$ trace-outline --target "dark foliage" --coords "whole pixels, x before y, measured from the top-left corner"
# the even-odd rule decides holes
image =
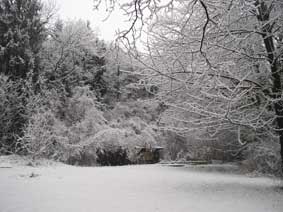
[[[45,23],[41,17],[41,13],[42,5],[40,1],[36,0],[2,0],[0,3],[0,73],[2,78],[0,83],[1,95],[1,104],[0,108],[1,112],[0,135],[0,145],[1,151],[5,153],[14,152],[21,148],[21,144],[17,143],[19,137],[23,136],[23,130],[24,126],[27,122],[27,106],[31,94],[26,89],[28,88],[27,83],[32,82],[33,91],[38,91],[39,87],[37,82],[38,80],[40,65],[40,60],[39,55],[42,44],[45,37]]]
[[[112,151],[113,150],[98,149],[96,153],[97,153],[97,163],[104,166],[109,166],[126,165],[131,164],[127,154],[127,150],[122,148],[119,148]]]
[[[27,91],[25,90],[26,86],[24,82],[20,80],[16,81],[11,81],[9,82],[1,77],[0,82],[0,115],[1,122],[0,120],[0,152],[5,154],[19,151],[21,147],[20,143],[17,142],[17,139],[23,135],[23,127],[27,120],[27,111],[26,107],[28,103],[27,96]]]
[[[28,72],[32,71],[34,74],[34,80],[36,80],[38,75],[40,62],[39,57],[39,53],[43,41],[45,37],[45,23],[42,21],[40,12],[42,8],[41,3],[37,0],[2,0],[0,3],[0,64],[1,62],[0,72],[11,77],[12,79],[21,78],[26,78]]]
[[[69,157],[67,161],[66,162],[67,164],[81,166],[93,166],[97,164],[96,161],[96,159],[95,154],[92,154],[86,151],[82,151],[78,156],[73,156]]]

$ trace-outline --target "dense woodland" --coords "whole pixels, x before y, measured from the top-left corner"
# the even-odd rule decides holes
[[[80,20],[66,21],[58,19],[54,20],[54,8],[49,4],[44,4],[38,0],[0,0],[0,154],[10,154],[31,155],[34,159],[42,157],[75,165],[119,165],[140,163],[136,153],[138,147],[164,146],[164,160],[173,161],[199,160],[229,162],[238,161],[248,172],[255,171],[277,175],[281,173],[280,141],[283,146],[282,60],[283,50],[283,5],[281,0],[250,0],[214,1],[210,0],[170,1],[164,5],[151,1],[139,0],[120,5],[128,14],[132,23],[129,29],[122,31],[115,45],[104,42],[91,27],[89,22]],[[116,1],[111,0],[107,3],[110,12],[119,6]],[[145,30],[147,26],[147,41],[139,41],[140,33]],[[143,42],[144,50],[138,50],[136,42]],[[99,3],[103,1],[94,1],[95,6],[99,9]]]

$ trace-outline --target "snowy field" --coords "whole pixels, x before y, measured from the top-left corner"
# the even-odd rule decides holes
[[[164,212],[259,212],[283,212],[283,190],[278,188],[282,183],[278,180],[266,178],[254,178],[218,172],[213,173],[208,172],[206,168],[174,167],[159,165],[127,166],[121,167],[75,167],[57,164],[34,167],[5,163],[1,158],[0,163],[0,196],[0,212],[153,212],[157,211]]]

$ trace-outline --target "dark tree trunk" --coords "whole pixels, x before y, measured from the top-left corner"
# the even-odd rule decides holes
[[[275,102],[274,106],[277,118],[276,119],[278,127],[279,132],[279,136],[281,151],[280,150],[282,165],[281,165],[282,167],[282,171],[283,169],[283,108],[282,106],[283,102],[281,101],[276,103]]]
[[[116,86],[117,92],[117,97],[116,95],[118,102],[120,99],[120,65],[118,65],[117,70],[117,82]]]
[[[281,156],[282,164],[281,162],[282,166],[282,171],[283,169],[283,134],[281,131],[280,134],[280,143],[281,149],[280,154],[281,152]]]
[[[270,14],[272,6],[268,7],[264,1],[260,1],[256,1],[256,5],[258,8],[258,15],[257,17],[260,22],[262,22],[263,27],[262,28],[262,36],[267,54],[268,62],[269,62],[272,75],[273,86],[272,89],[272,96],[275,100],[273,105],[275,111],[279,137],[281,150],[280,153],[281,154],[282,168],[283,170],[283,101],[281,100],[282,96],[282,85],[280,73],[282,72],[281,67],[276,56],[275,47],[273,38],[272,33],[272,29],[273,25],[270,22]]]

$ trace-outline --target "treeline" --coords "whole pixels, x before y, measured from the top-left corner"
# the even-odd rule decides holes
[[[132,163],[139,163],[141,159],[137,147],[150,147],[159,146],[164,147],[164,159],[176,161],[199,160],[228,162],[226,161],[242,161],[248,171],[258,170],[269,173],[278,174],[280,170],[280,157],[276,138],[266,137],[261,136],[263,141],[274,139],[270,143],[259,142],[255,139],[254,132],[247,128],[242,128],[241,133],[237,132],[237,127],[220,130],[212,135],[208,128],[197,128],[183,133],[179,130],[188,126],[190,122],[180,126],[180,120],[192,118],[191,112],[182,112],[176,107],[170,107],[170,101],[176,102],[185,98],[182,93],[178,96],[168,95],[163,98],[161,90],[170,85],[163,82],[159,84],[155,82],[151,84],[149,79],[135,73],[142,66],[125,52],[116,50],[99,38],[91,28],[89,22],[79,20],[75,21],[63,21],[59,19],[51,22],[53,11],[46,9],[39,0],[0,0],[0,6],[0,154],[21,154],[30,155],[34,158],[43,157],[77,165],[120,165]],[[239,144],[239,133],[241,140],[246,145]]]
[[[55,98],[58,102],[58,110],[67,99],[73,95],[72,89],[78,86],[87,86],[96,93],[96,95],[99,99],[105,92],[104,85],[101,76],[103,75],[105,62],[104,56],[106,49],[103,42],[98,40],[95,35],[86,23],[79,21],[75,22],[65,23],[59,20],[52,26],[47,26],[51,14],[44,14],[43,5],[40,1],[29,0],[19,1],[9,1],[3,0],[0,5],[0,32],[1,52],[0,57],[1,67],[0,71],[1,75],[1,143],[1,151],[16,152],[24,146],[18,139],[24,137],[24,130],[32,114],[40,107],[51,108],[53,103],[50,98]],[[64,116],[63,111],[61,116]]]
[[[0,38],[1,46],[0,61],[1,65],[0,74],[0,112],[1,116],[0,131],[0,154],[28,154],[34,157],[46,157],[72,164],[93,165],[107,154],[114,154],[119,164],[136,162],[135,147],[140,146],[157,144],[159,135],[154,124],[160,112],[158,103],[147,104],[143,100],[153,95],[139,85],[139,78],[129,73],[136,67],[132,64],[123,62],[116,58],[117,52],[99,38],[91,28],[88,21],[67,21],[57,20],[54,24],[50,23],[52,11],[45,11],[44,6],[39,0],[3,0],[0,4]],[[127,57],[125,53],[119,53],[120,57]],[[120,69],[126,70],[126,74]]]

